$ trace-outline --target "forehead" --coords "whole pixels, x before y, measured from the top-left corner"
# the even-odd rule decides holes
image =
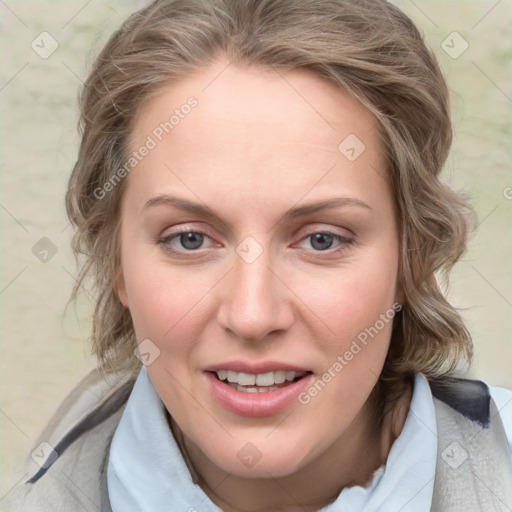
[[[151,138],[154,146],[128,177],[139,196],[154,194],[163,187],[208,195],[214,191],[248,193],[250,199],[257,197],[260,190],[270,202],[271,191],[284,193],[283,187],[297,200],[306,194],[320,193],[343,183],[350,188],[365,189],[372,180],[380,189],[385,183],[384,161],[376,121],[370,112],[337,85],[304,70],[287,71],[238,66],[221,59],[173,83],[168,83],[143,104],[133,125],[130,144],[130,151],[138,150]]]
[[[132,145],[142,141],[140,137],[155,130],[154,121],[159,119],[163,122],[168,121],[173,112],[185,104],[191,96],[199,102],[186,123],[198,134],[215,132],[218,138],[244,126],[244,132],[237,133],[237,139],[242,141],[245,133],[252,134],[270,126],[281,129],[284,140],[288,138],[294,142],[293,136],[300,134],[311,140],[328,143],[329,150],[335,150],[328,139],[330,135],[335,141],[344,134],[355,133],[361,138],[376,127],[376,120],[364,107],[338,85],[306,70],[292,70],[272,69],[253,66],[239,66],[221,58],[199,69],[175,82],[169,82],[161,86],[153,96],[144,102],[134,123],[135,130],[132,134]],[[176,125],[172,135],[176,142],[185,142],[190,131],[178,130]],[[202,122],[207,117],[212,124],[205,126]],[[251,124],[251,132],[246,130]]]

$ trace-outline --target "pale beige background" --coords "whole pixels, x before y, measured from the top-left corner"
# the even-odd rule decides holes
[[[76,156],[76,93],[93,59],[108,36],[141,1],[56,0],[24,1],[4,0],[0,2],[1,52],[0,90],[1,182],[0,192],[1,252],[0,297],[1,346],[0,451],[1,460],[0,499],[23,476],[20,472],[22,457],[27,453],[35,436],[73,385],[95,365],[88,352],[90,302],[85,292],[75,306],[65,307],[76,270],[69,246],[72,231],[65,216],[63,203],[66,182]],[[492,384],[512,387],[512,214],[511,133],[512,105],[511,50],[512,0],[396,0],[396,4],[415,20],[438,55],[453,94],[453,115],[456,133],[452,154],[445,171],[445,179],[469,192],[482,224],[468,252],[453,273],[450,296],[455,304],[466,309],[463,313],[475,340],[476,358],[471,374]],[[31,42],[43,31],[48,31],[60,46],[48,59],[41,59],[31,48]],[[467,50],[456,60],[445,53],[440,44],[455,30],[470,44]],[[40,238],[48,236],[58,251],[46,264],[39,261],[31,251]]]

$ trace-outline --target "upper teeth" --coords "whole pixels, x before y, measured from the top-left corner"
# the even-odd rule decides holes
[[[281,371],[269,372],[261,374],[251,374],[226,370],[220,370],[216,372],[220,380],[227,380],[232,383],[236,383],[243,386],[271,386],[275,384],[280,384],[286,381],[292,381],[296,378],[305,374],[305,372],[285,371]]]

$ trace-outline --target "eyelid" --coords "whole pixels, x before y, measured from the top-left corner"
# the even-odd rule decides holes
[[[330,236],[334,238],[338,238],[344,241],[352,241],[352,238],[336,232],[329,230],[315,230],[313,231],[308,233],[303,236],[300,241],[301,241],[310,237],[316,234],[321,234]]]
[[[321,223],[313,223],[312,227],[308,227],[305,232],[306,236],[317,233],[328,233],[334,235],[340,236],[344,238],[349,239],[355,238],[355,233],[351,230],[345,227],[336,227],[329,224]]]

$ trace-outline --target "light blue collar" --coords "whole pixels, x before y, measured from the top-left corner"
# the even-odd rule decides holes
[[[146,368],[142,367],[112,441],[107,473],[108,491],[113,512],[156,512],[172,510],[207,512],[222,512],[193,480],[166,420],[164,406],[149,378]],[[409,512],[429,512],[432,498],[437,450],[437,432],[433,400],[428,383],[423,375],[417,374],[410,410],[401,434],[392,446],[386,465],[375,472],[372,482],[368,487],[355,486],[343,489],[336,501],[318,512],[386,512],[392,511]]]

